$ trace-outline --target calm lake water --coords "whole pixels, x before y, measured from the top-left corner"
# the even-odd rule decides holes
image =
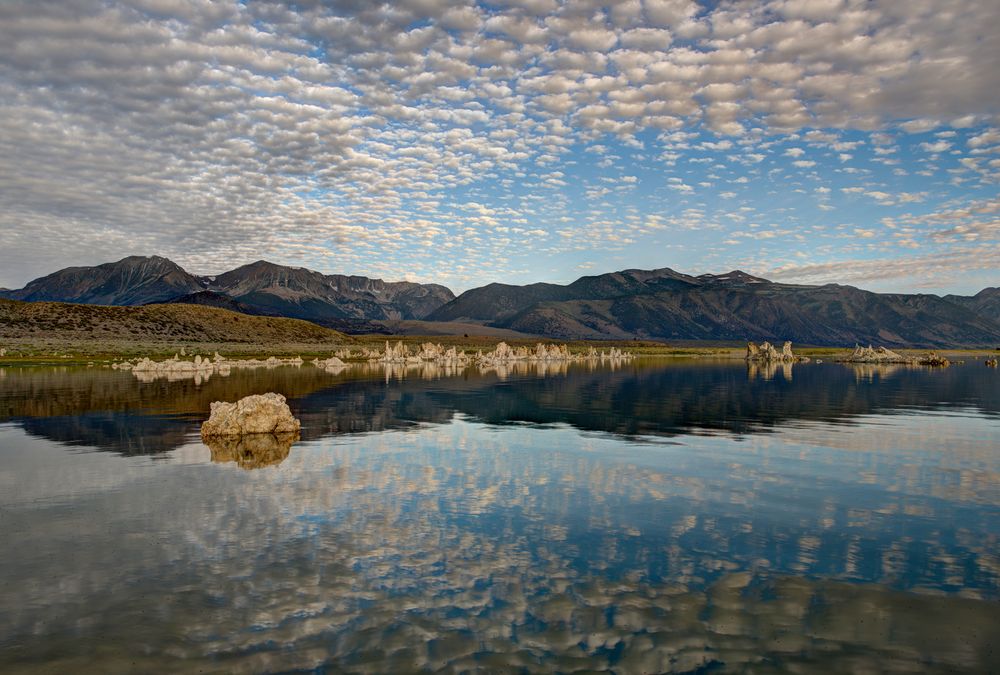
[[[749,369],[741,362],[648,361],[617,367],[566,366],[497,372],[357,368],[333,375],[310,366],[245,372],[200,381],[141,381],[129,373],[90,369],[0,368],[0,671],[78,673],[151,672],[736,672],[1000,672],[1000,373],[977,362],[941,369],[805,364],[774,369]],[[268,391],[284,393],[303,426],[301,441],[206,447],[197,435],[210,403]]]

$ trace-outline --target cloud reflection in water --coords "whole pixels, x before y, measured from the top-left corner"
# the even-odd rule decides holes
[[[613,436],[581,433],[568,425],[495,427],[464,418],[401,432],[328,437],[299,443],[282,463],[251,473],[230,464],[207,465],[67,454],[42,441],[21,462],[127,463],[136,474],[102,491],[109,472],[95,467],[77,493],[40,503],[27,488],[1,521],[20,544],[1,559],[0,628],[7,666],[46,662],[82,672],[135,661],[137,667],[279,670],[319,668],[375,672],[522,666],[529,670],[616,669],[621,672],[687,670],[704,666],[840,672],[879,668],[890,660],[902,669],[987,670],[997,667],[995,607],[1000,593],[1000,503],[995,421],[968,413],[859,418],[855,427],[813,423],[742,438],[685,435],[670,443],[634,444]],[[23,433],[7,427],[0,445],[23,442]]]

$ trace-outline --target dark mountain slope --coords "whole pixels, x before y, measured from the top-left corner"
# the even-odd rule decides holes
[[[545,285],[546,299],[532,301],[539,294],[518,292],[520,287],[503,287],[504,312],[487,325],[566,339],[625,338],[732,340],[790,340],[820,345],[871,343],[902,347],[987,346],[1000,341],[1000,321],[934,295],[878,294],[843,285],[807,286],[773,283],[736,270],[727,274],[692,277],[660,270],[646,274],[631,271],[582,279],[567,286]],[[493,296],[488,311],[479,310],[474,304],[483,297],[482,289],[473,289],[434,313],[431,318],[462,312],[459,316],[482,320],[499,304]]]
[[[517,286],[495,283],[467,291],[457,298],[430,314],[427,318],[433,321],[453,321],[467,319],[480,321],[501,322],[523,311],[536,303],[590,299],[602,299],[674,289],[688,288],[700,284],[695,278],[679,273],[667,268],[656,270],[628,270],[600,275],[583,277],[566,286],[544,283]]]
[[[502,321],[525,307],[540,302],[572,299],[572,295],[564,286],[542,283],[521,286],[493,283],[486,286],[468,291],[425,317],[432,321],[454,321],[464,319],[488,321]]]
[[[982,290],[974,296],[968,296],[946,295],[944,299],[953,303],[958,304],[978,314],[987,318],[1000,318],[1000,287],[990,287]]]
[[[153,304],[186,304],[213,307],[246,314],[264,316],[279,316],[279,314],[270,312],[244,304],[226,295],[214,291],[204,290],[186,295],[176,297],[161,303],[149,303]]]

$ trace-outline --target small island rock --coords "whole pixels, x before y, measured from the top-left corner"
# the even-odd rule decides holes
[[[273,434],[298,432],[301,426],[299,420],[293,417],[284,396],[274,393],[248,396],[234,403],[222,402],[212,402],[210,418],[201,426],[201,438],[227,436],[242,436],[248,434]]]

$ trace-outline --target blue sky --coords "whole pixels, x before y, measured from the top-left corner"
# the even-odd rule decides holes
[[[282,3],[191,0],[27,0],[0,3],[0,286],[13,287],[61,267],[104,262],[131,255],[166,255],[194,273],[212,274],[261,258],[326,272],[443,283],[458,291],[487,283],[568,282],[580,276],[628,268],[669,267],[692,274],[743,269],[778,281],[851,284],[874,290],[969,293],[1000,282],[1000,37],[1000,5],[991,0],[928,1],[794,0],[700,3],[690,0],[545,0]]]

